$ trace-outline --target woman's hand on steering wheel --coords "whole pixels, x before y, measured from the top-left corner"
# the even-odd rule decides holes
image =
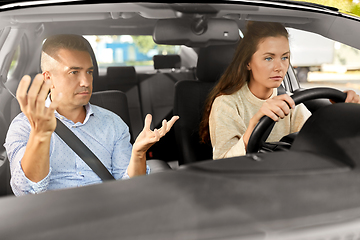
[[[258,112],[254,117],[255,117],[254,121],[257,122],[265,115],[269,117],[275,121],[276,122],[280,119],[282,119],[290,113],[290,110],[295,108],[295,103],[292,98],[288,95],[286,94],[282,94],[266,100]]]
[[[295,107],[295,103],[293,99],[288,95],[286,94],[282,94],[266,100],[263,104],[259,111],[256,113],[250,121],[249,125],[245,133],[244,134],[243,140],[246,148],[250,137],[252,132],[256,125],[260,120],[263,116],[267,116],[276,122],[281,118],[281,119],[288,115],[290,113],[290,109],[294,109]]]
[[[347,93],[347,97],[345,101],[347,103],[360,103],[360,96],[356,94],[353,90],[348,90],[343,92]]]
[[[360,97],[355,91],[351,90],[347,90],[343,92],[347,94],[347,96],[345,102],[346,103],[358,103],[359,105],[360,101]],[[336,104],[336,102],[330,99],[330,102],[334,104],[335,102]]]
[[[324,98],[333,99],[332,103],[333,102],[347,102],[345,101],[359,103],[360,97],[356,93],[352,91],[348,91],[342,92],[336,89],[328,88],[313,88],[311,89],[307,89],[302,91],[296,92],[291,96],[295,104],[298,104],[315,99]],[[262,117],[260,121],[257,123],[249,137],[247,142],[245,143],[247,148],[247,153],[254,153],[258,151],[261,147],[266,138],[270,133],[273,122],[274,119],[267,117]],[[244,132],[248,135],[248,131]],[[244,135],[244,143],[245,141],[245,134]]]

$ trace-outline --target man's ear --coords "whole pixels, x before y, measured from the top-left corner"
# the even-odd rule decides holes
[[[47,71],[43,72],[42,74],[44,77],[44,81],[49,80],[50,80],[50,73]]]
[[[50,72],[48,71],[43,72],[42,74],[44,77],[44,81],[50,80],[51,82],[51,88],[55,88],[54,87],[52,80],[52,76]]]

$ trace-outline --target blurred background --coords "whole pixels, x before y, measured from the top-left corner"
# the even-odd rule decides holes
[[[348,89],[352,89],[360,95],[360,51],[349,46],[329,40],[321,36],[314,34],[307,34],[297,30],[289,29],[290,36],[291,62],[294,67],[302,87],[328,86],[343,90]],[[336,8],[341,12],[360,17],[360,0],[305,0],[305,2],[314,3]]]

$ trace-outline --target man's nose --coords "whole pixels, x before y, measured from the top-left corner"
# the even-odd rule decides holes
[[[93,79],[91,74],[86,73],[82,73],[84,74],[81,74],[80,82],[80,86],[82,86],[87,87],[91,85]]]

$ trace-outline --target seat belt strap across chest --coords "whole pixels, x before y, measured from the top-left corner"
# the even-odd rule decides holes
[[[107,169],[91,150],[63,123],[57,118],[57,125],[55,131],[56,134],[75,152],[93,171],[100,177],[102,181],[113,180],[115,179],[110,173]]]

